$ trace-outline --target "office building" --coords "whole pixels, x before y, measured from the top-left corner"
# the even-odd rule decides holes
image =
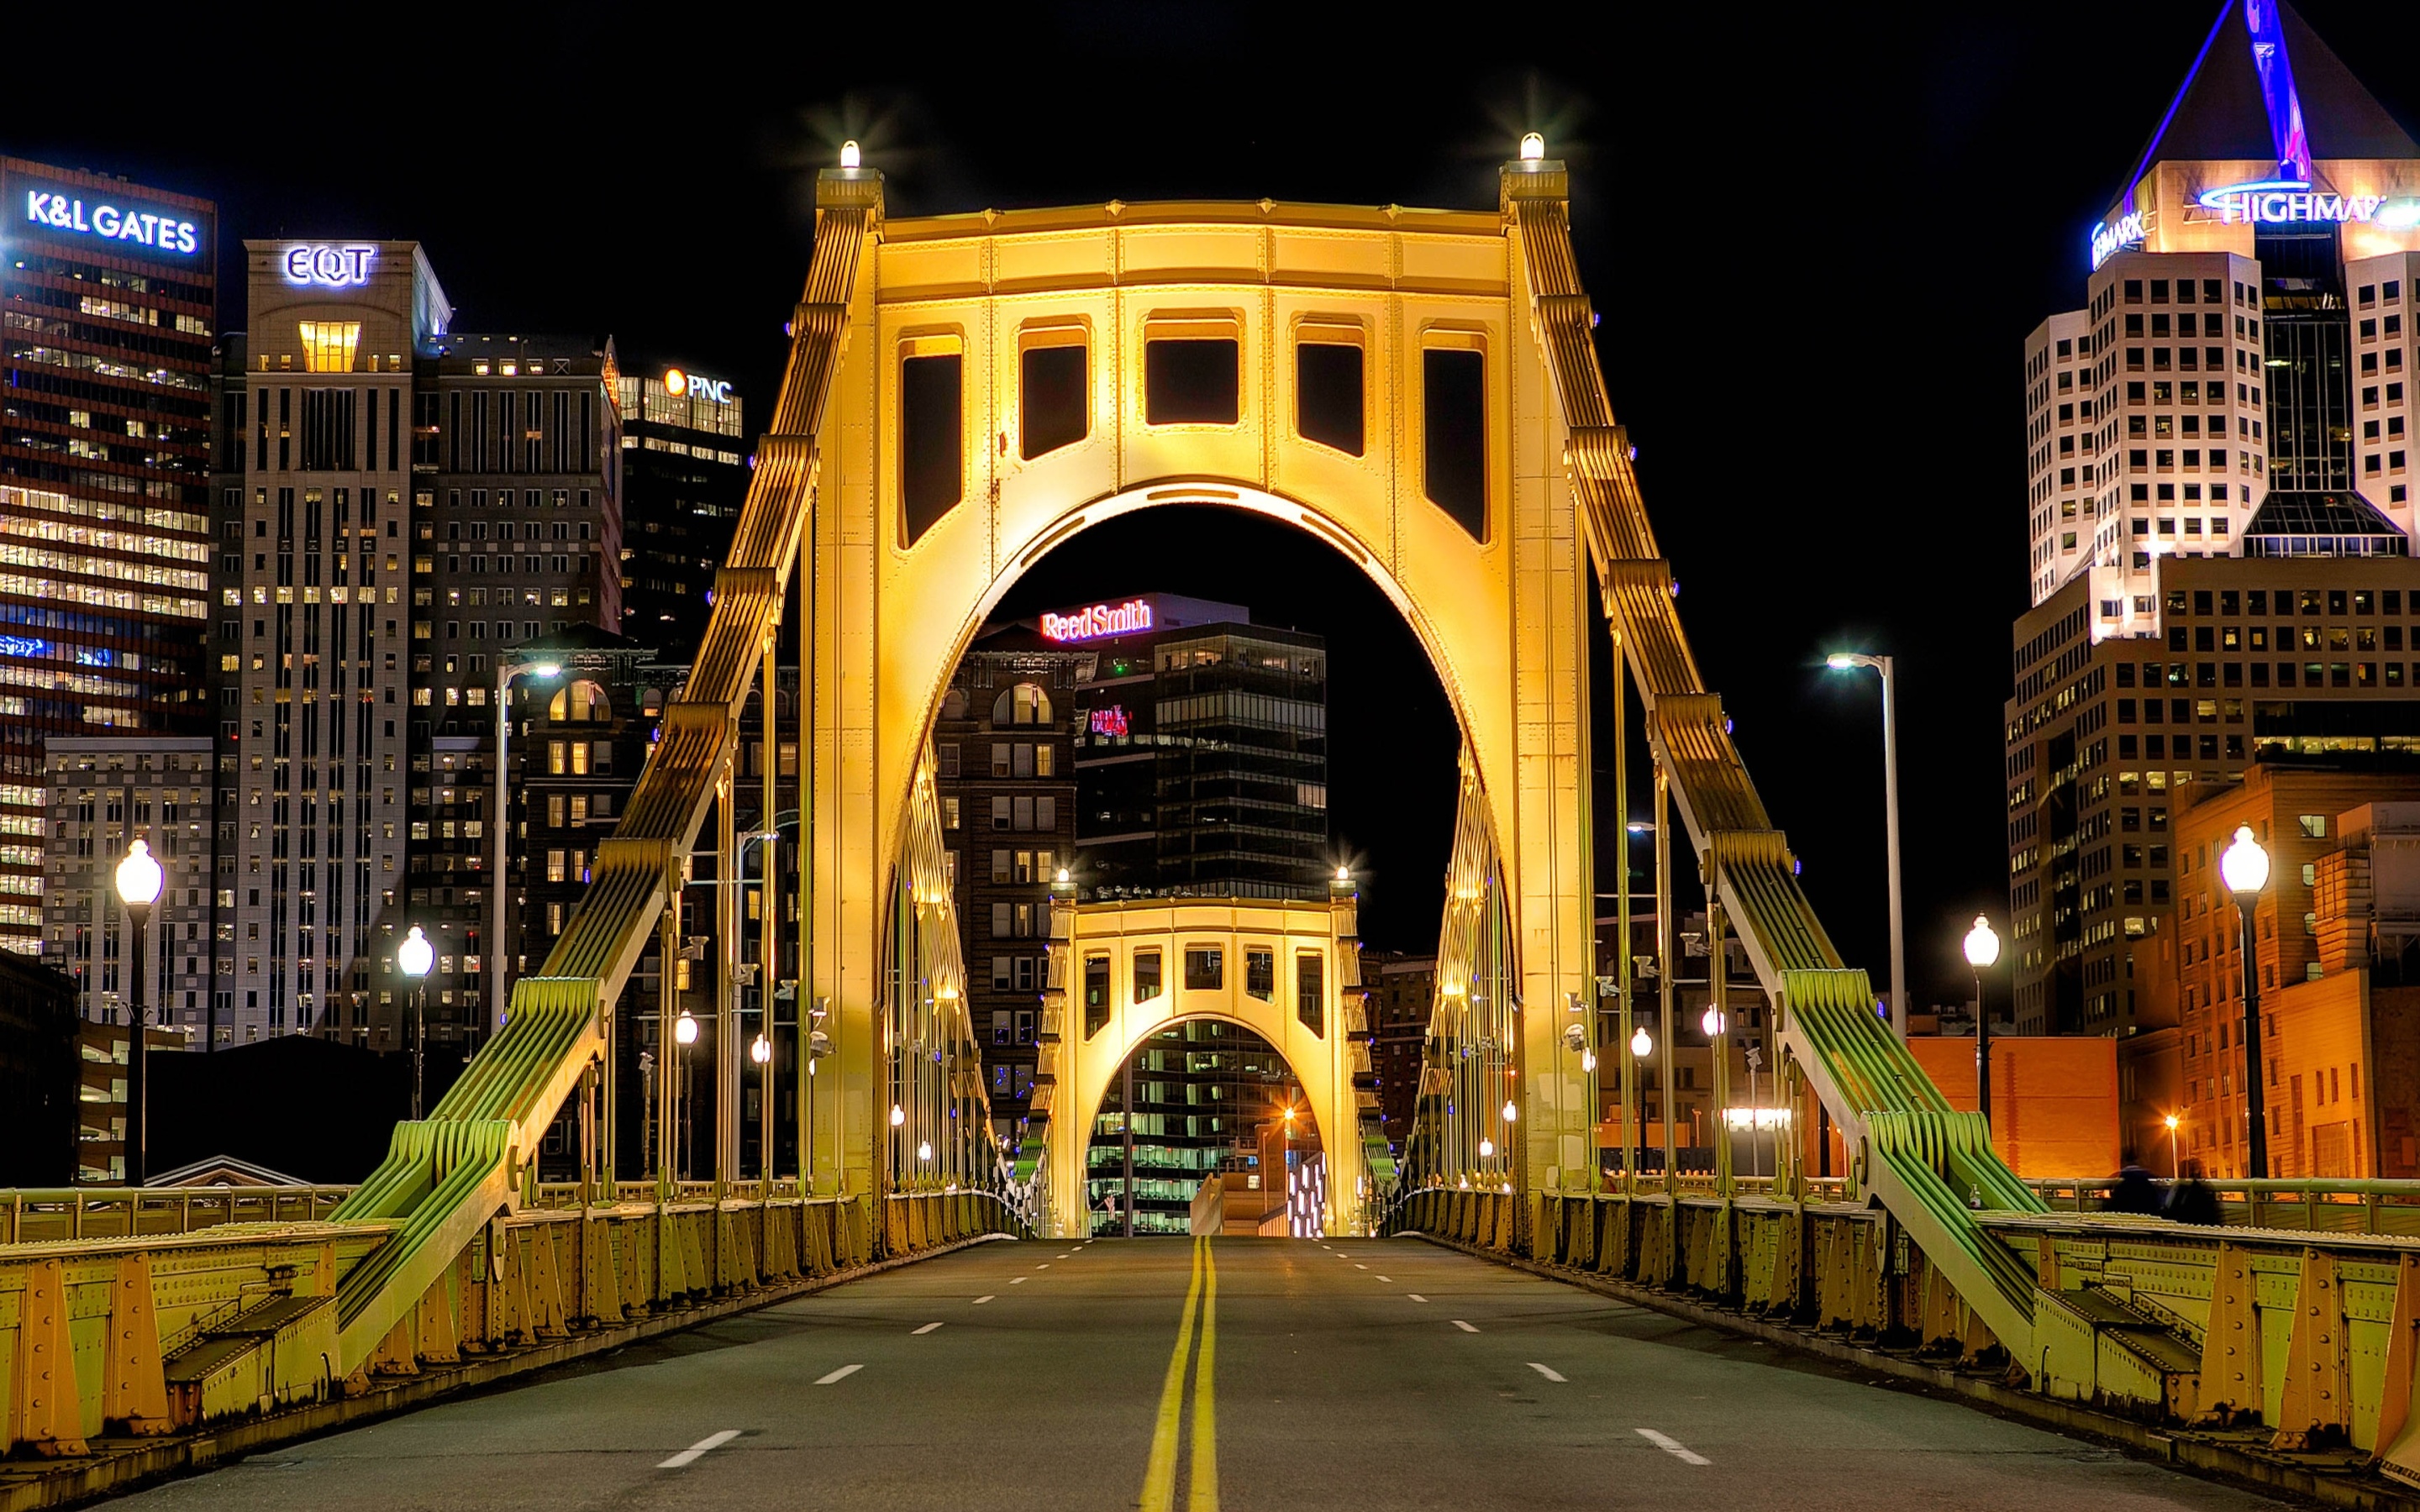
[[[1276,1170],[1261,1158],[1266,1131],[1284,1127],[1284,1109],[1292,1107],[1310,1136],[1302,1085],[1280,1054],[1256,1033],[1223,1020],[1188,1020],[1154,1033],[1133,1056],[1131,1077],[1111,1082],[1094,1122],[1087,1156],[1087,1194],[1093,1234],[1123,1233],[1128,1202],[1126,1084],[1133,1088],[1131,1205],[1136,1234],[1187,1234],[1191,1227],[1191,1204],[1205,1179],[1226,1170],[1259,1174],[1264,1184],[1278,1180]]]
[[[1384,1131],[1390,1149],[1401,1156],[1410,1136],[1417,1104],[1422,1057],[1435,1006],[1436,980],[1435,957],[1363,949],[1361,953],[1361,979],[1368,984],[1367,1010],[1373,1033],[1372,1060],[1376,1078]]]
[[[89,173],[0,157],[0,384],[8,393],[0,448],[0,834],[39,840],[43,744],[51,734],[133,731],[170,733],[206,730],[203,632],[208,614],[210,381],[217,230],[210,202]],[[33,952],[41,937],[40,863],[14,843],[0,847],[0,949]]]
[[[621,625],[611,626],[679,657],[694,655],[710,612],[709,591],[729,547],[748,487],[750,443],[744,426],[743,403],[730,381],[675,367],[644,376],[626,372],[616,378],[622,429],[624,530],[620,572],[624,597]]]
[[[216,652],[220,705],[218,1022],[245,1036],[315,1030],[369,1044],[391,1043],[404,985],[394,970],[394,946],[417,923],[437,947],[437,965],[426,983],[434,1023],[465,1030],[478,1024],[489,951],[494,705],[520,646],[572,625],[619,624],[619,450],[610,341],[453,332],[450,303],[420,248],[411,241],[247,242],[250,332],[223,345]]]
[[[1039,1011],[1047,980],[1051,884],[1060,870],[1075,866],[1078,791],[1070,762],[1077,732],[1078,688],[1093,673],[1094,652],[1060,646],[1029,627],[1011,625],[979,636],[956,668],[937,718],[934,737],[944,838],[954,880],[971,1018],[984,1049],[995,1132],[1013,1140],[1030,1107],[1039,1053]]]
[[[133,839],[145,839],[163,871],[162,888],[147,923],[145,991],[152,1025],[170,1026],[197,1048],[211,1039],[210,1010],[217,948],[214,916],[213,741],[208,736],[60,735],[50,737],[45,760],[49,834],[41,960],[71,980],[78,1015],[89,1024],[122,1025],[131,1022],[134,941],[116,884],[115,870]]]
[[[1326,653],[1319,636],[1253,625],[1246,609],[1160,594],[1040,616],[1036,627],[1044,640],[1094,652],[1094,675],[1078,686],[1075,756],[1078,796],[1077,883],[1086,898],[1169,897],[1324,898],[1334,869],[1326,821]]]
[[[2106,213],[2077,251],[2084,305],[2047,319],[2024,343],[2031,611],[2017,623],[2005,735],[2012,966],[2019,1033],[2132,1033],[2156,1025],[2138,980],[2137,945],[2168,917],[2167,832],[2190,785],[2234,781],[2261,753],[2390,747],[2419,731],[2405,608],[2416,609],[2408,428],[2414,263],[2420,256],[2420,151],[2288,5],[2230,3]]]

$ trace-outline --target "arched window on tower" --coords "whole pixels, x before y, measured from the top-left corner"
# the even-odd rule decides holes
[[[557,722],[585,722],[609,720],[612,717],[609,698],[602,687],[591,680],[580,679],[555,692],[549,707],[549,717]]]
[[[1029,726],[1048,724],[1052,718],[1052,706],[1047,693],[1039,684],[1021,681],[1001,693],[995,702],[991,722],[996,726]]]

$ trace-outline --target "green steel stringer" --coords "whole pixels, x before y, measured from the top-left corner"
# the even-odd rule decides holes
[[[2029,1359],[2037,1282],[2029,1266],[1978,1223],[1978,1208],[2019,1212],[2045,1212],[2044,1204],[1994,1152],[1981,1114],[1954,1112],[1907,1048],[1875,1013],[1869,980],[1861,969],[1783,971],[1781,1037],[1840,1128],[1865,1146],[1855,1156],[1864,1183],[2015,1359]]]

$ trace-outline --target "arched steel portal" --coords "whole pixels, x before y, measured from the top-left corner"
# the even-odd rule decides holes
[[[954,664],[1006,586],[1058,543],[1108,515],[1157,503],[1219,503],[1288,517],[1361,564],[1407,615],[1454,705],[1505,875],[1521,996],[1543,1005],[1585,1001],[1593,982],[1586,694],[1586,560],[1564,462],[1564,434],[1530,318],[1529,272],[1503,213],[1198,202],[884,221],[877,175],[845,170],[823,177],[823,203],[863,206],[860,269],[845,313],[846,347],[815,447],[822,467],[811,543],[812,991],[869,1028],[883,964],[876,899],[889,896],[916,762]],[[1523,1177],[1542,1192],[1591,1189],[1592,1094],[1554,1013],[1528,1016]],[[1034,376],[1073,349],[1078,404],[1044,421]],[[852,1128],[836,1131],[852,1171],[874,1166]],[[1305,404],[1346,412],[1342,433],[1305,423]],[[1167,402],[1186,372],[1197,382],[1180,411]],[[1204,360],[1219,369],[1205,405],[1199,383]],[[852,1086],[874,1068],[843,1064]]]
[[[1158,900],[1057,906],[1051,956],[1053,990],[1046,1006],[1045,1074],[1052,1078],[1055,1111],[1037,1137],[1051,1231],[1064,1238],[1085,1235],[1087,1151],[1094,1116],[1127,1058],[1154,1034],[1187,1020],[1217,1018],[1249,1028],[1283,1057],[1300,1082],[1328,1158],[1326,1231],[1361,1232],[1369,1198],[1391,1177],[1373,1094],[1365,1105],[1357,1079],[1371,1075],[1367,1021],[1360,996],[1354,903],[1348,895],[1326,903],[1249,900]],[[1381,1169],[1373,1170],[1365,1150],[1373,1139]]]

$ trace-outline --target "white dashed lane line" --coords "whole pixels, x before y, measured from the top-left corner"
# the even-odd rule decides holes
[[[829,1385],[836,1383],[863,1368],[862,1364],[850,1364],[838,1368],[816,1380],[814,1385]]]
[[[981,1304],[989,1303],[995,1299],[996,1294],[986,1294],[973,1299],[973,1304]]]
[[[1451,1320],[1455,1327],[1466,1333],[1476,1334],[1481,1331],[1470,1323],[1465,1320],[1457,1319]]]
[[[1019,1276],[1011,1279],[1010,1285],[1024,1284],[1030,1277]]]
[[[677,1469],[684,1468],[708,1452],[740,1436],[740,1430],[727,1429],[715,1433],[659,1463],[657,1469]]]
[[[913,1335],[921,1335],[929,1334],[944,1326],[942,1321],[932,1321],[911,1331]]]
[[[1678,1441],[1654,1429],[1640,1427],[1634,1431],[1668,1454],[1689,1464],[1704,1466],[1712,1463],[1707,1458],[1691,1450]]]
[[[1429,1300],[1421,1294],[1413,1293],[1407,1293],[1408,1300],[1424,1304]]]
[[[1391,1284],[1391,1277],[1381,1274],[1373,1276],[1373,1278],[1383,1283]]]
[[[1567,1378],[1544,1364],[1536,1362],[1528,1362],[1529,1368],[1533,1369],[1551,1381],[1562,1383],[1567,1381]]]

